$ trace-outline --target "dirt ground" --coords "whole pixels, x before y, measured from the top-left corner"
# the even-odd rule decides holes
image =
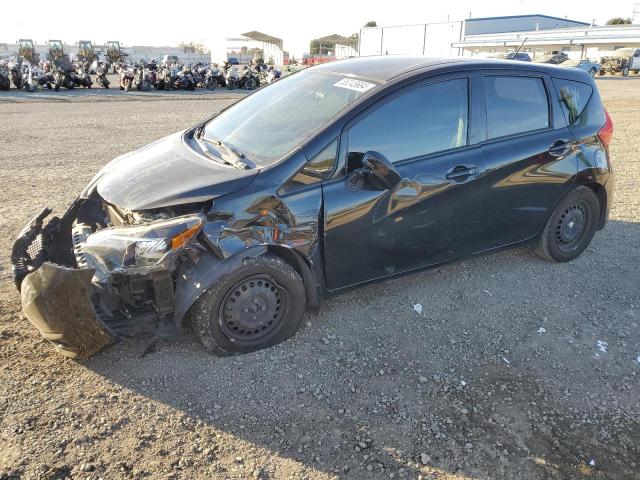
[[[111,158],[190,125],[231,101],[214,95],[156,97],[152,95],[113,99],[70,95],[56,99],[0,98],[0,479],[34,478],[327,479],[331,478],[484,479],[640,479],[640,78],[607,77],[596,80],[616,127],[612,153],[618,182],[610,222],[580,258],[567,264],[553,264],[535,257],[524,247],[472,259],[354,290],[329,300],[317,317],[310,316],[296,337],[274,348],[242,356],[219,358],[206,355],[187,329],[177,342],[161,344],[156,352],[142,357],[150,337],[129,338],[86,361],[74,361],[58,356],[21,315],[19,297],[10,279],[9,252],[13,240],[28,219],[47,204],[60,213],[99,168]]]

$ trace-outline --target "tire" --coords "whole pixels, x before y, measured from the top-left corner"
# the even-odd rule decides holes
[[[600,70],[598,73],[600,76],[604,76],[606,72],[605,70],[601,69]]]
[[[266,255],[247,258],[234,270],[225,275],[202,295],[191,309],[191,325],[196,336],[208,353],[224,355],[247,353],[278,344],[294,335],[302,322],[306,308],[306,297],[304,283],[293,267],[277,256]]]
[[[637,75],[640,71],[640,70],[636,69],[635,70],[634,68],[633,73]]]
[[[622,69],[621,73],[624,77],[628,76],[629,72],[629,68],[630,67],[626,66]]]
[[[593,67],[589,70],[589,72],[591,76],[591,77],[595,77],[596,75],[596,69],[597,68]]]
[[[559,262],[566,262],[574,259],[579,256],[590,243],[595,233],[600,215],[600,207],[598,199],[594,192],[587,187],[579,186],[568,194],[555,208],[547,222],[543,231],[538,239],[534,250],[537,255],[549,260]]]

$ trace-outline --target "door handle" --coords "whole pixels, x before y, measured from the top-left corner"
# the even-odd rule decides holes
[[[551,145],[548,150],[549,154],[555,157],[559,157],[563,156],[567,154],[572,150],[573,144],[569,141],[562,140],[558,140]]]
[[[456,180],[461,180],[471,176],[478,175],[479,171],[478,167],[471,165],[457,165],[449,170],[445,175],[445,179]]]

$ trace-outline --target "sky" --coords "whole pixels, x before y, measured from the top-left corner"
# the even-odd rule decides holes
[[[602,24],[612,17],[632,17],[634,1],[618,0],[599,1],[569,0],[485,0],[481,1],[453,0],[442,2],[431,2],[416,0],[330,0],[317,1],[296,0],[244,0],[236,2],[182,2],[158,0],[152,2],[140,1],[75,4],[66,7],[50,0],[30,0],[27,9],[21,2],[7,1],[2,7],[2,26],[0,30],[0,42],[13,43],[19,38],[33,38],[38,44],[50,39],[60,39],[68,43],[74,43],[81,39],[101,43],[107,40],[119,40],[124,46],[137,45],[174,46],[182,42],[202,42],[212,50],[214,57],[222,59],[225,51],[225,38],[248,31],[257,30],[283,39],[285,48],[297,57],[308,51],[310,39],[337,33],[345,36],[355,33],[368,21],[373,20],[380,26],[426,23],[477,17],[537,13]]]

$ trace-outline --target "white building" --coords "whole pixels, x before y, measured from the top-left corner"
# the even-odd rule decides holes
[[[359,56],[401,54],[433,56],[438,57],[457,56],[461,53],[457,49],[452,47],[452,43],[460,41],[463,36],[464,22],[460,21],[451,22],[433,23],[383,27],[376,27],[362,28],[359,33]]]
[[[282,65],[284,61],[283,41],[279,38],[275,37],[256,31],[244,33],[237,37],[230,37],[226,39],[227,48],[227,60],[233,63],[245,64],[250,63],[256,54],[260,52],[265,62],[277,65]]]
[[[465,35],[461,41],[452,43],[454,47],[462,49],[465,56],[488,56],[498,53],[514,51],[520,47],[520,51],[527,52],[534,58],[554,52],[565,52],[570,58],[579,59],[585,58],[596,59],[607,53],[619,48],[628,47],[640,48],[640,25],[617,25],[615,26],[592,26],[573,28],[511,32],[477,35]]]
[[[460,21],[384,27],[364,28],[360,30],[359,55],[379,55],[402,54],[421,55],[441,57],[454,56],[487,56],[516,51],[520,46],[522,51],[529,53],[533,58],[561,51],[566,52],[571,58],[597,58],[605,53],[621,47],[640,47],[640,25],[594,26],[588,23],[569,19],[537,14],[499,17],[475,18]]]

